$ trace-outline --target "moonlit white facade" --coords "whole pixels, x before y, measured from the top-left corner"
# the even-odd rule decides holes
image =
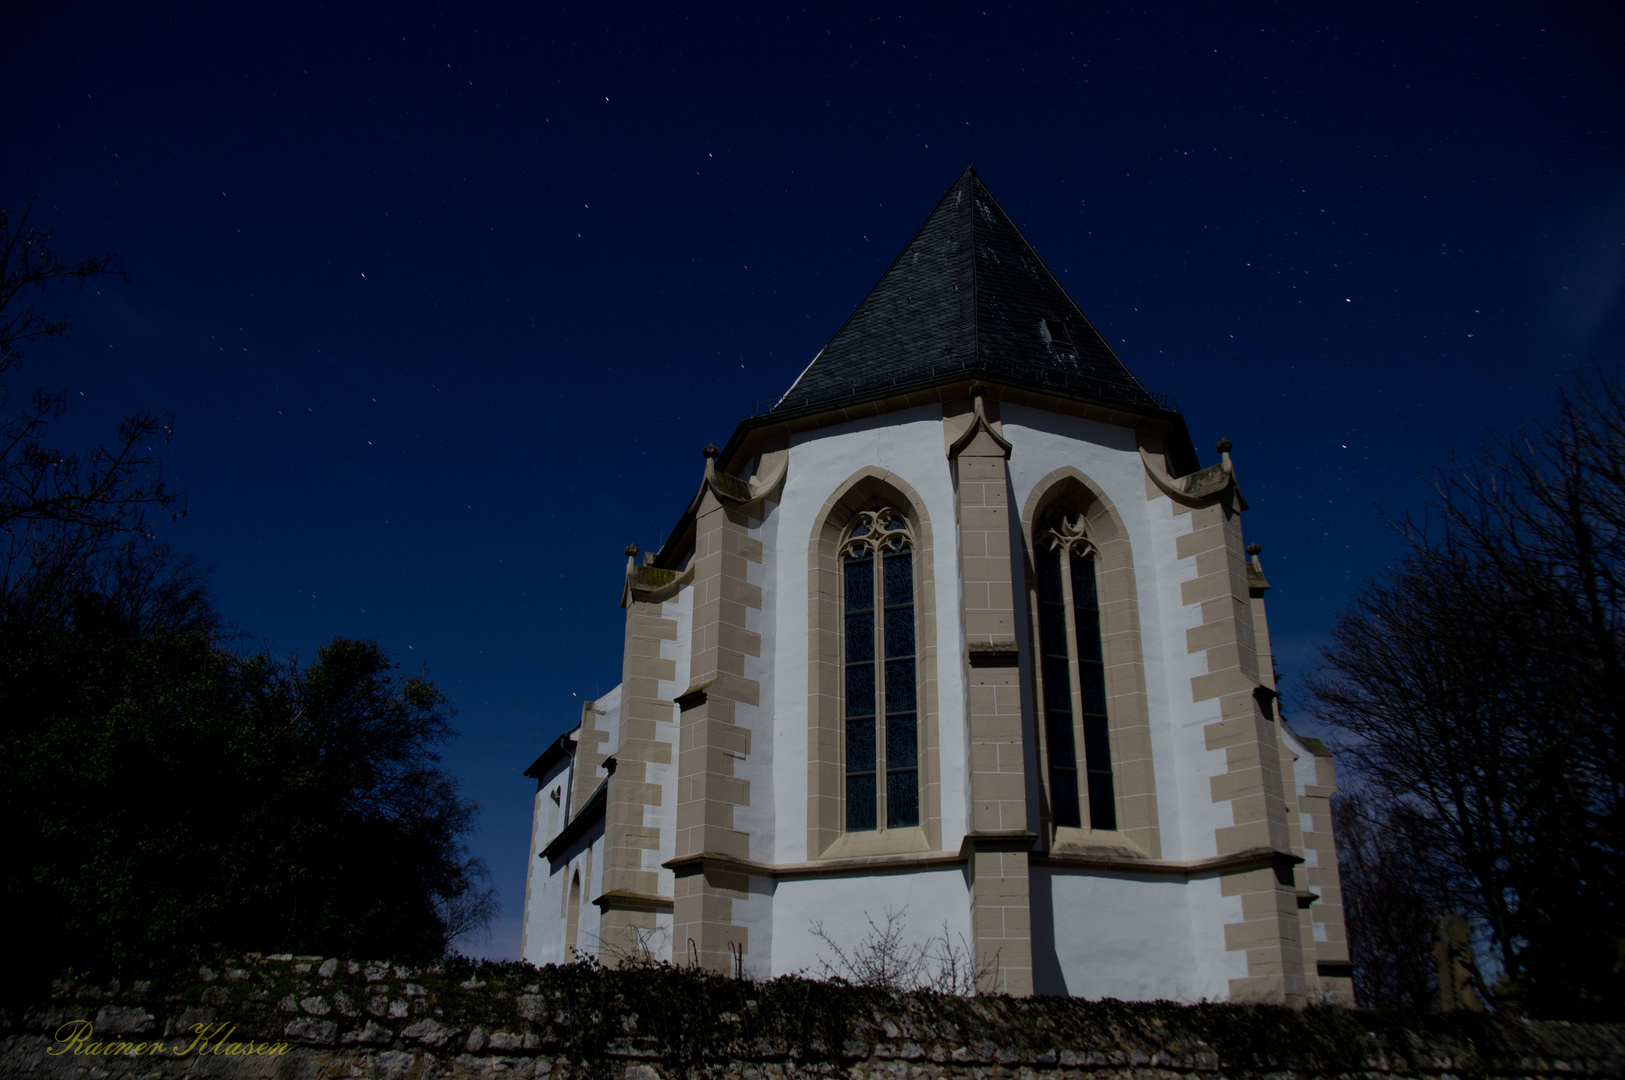
[[[942,939],[975,955],[982,991],[1138,999],[1307,1001],[1350,994],[1327,802],[1334,780],[1324,748],[1298,737],[1276,716],[1260,564],[1241,550],[1242,497],[1228,458],[1199,471],[1181,418],[1163,408],[1130,408],[1048,383],[1043,368],[987,369],[916,379],[926,384],[747,421],[720,452],[709,447],[698,492],[661,552],[627,559],[624,679],[530,767],[537,784],[522,958],[544,964],[590,953],[610,963],[636,953],[764,977],[821,971],[830,951],[813,927],[850,951],[895,915],[913,942]],[[853,673],[867,669],[841,574],[857,511],[884,506],[909,528],[913,666],[878,671],[912,671],[919,695],[913,719],[880,718],[879,751],[863,740]],[[1041,613],[1040,564],[1057,545],[1058,528],[1089,556],[1099,615],[1067,606],[1069,653]],[[958,245],[986,227],[990,251],[1014,230],[970,172],[923,228],[969,204],[992,225],[939,225],[942,248],[978,272]],[[879,797],[898,823],[852,828],[862,768],[887,775]],[[1082,336],[1082,317],[1060,310],[1031,333],[1064,366],[1063,318]],[[1068,825],[1066,770],[1100,789]],[[1104,727],[1088,730],[1086,689],[1103,685]],[[1100,662],[1090,669],[1085,620],[1099,619]],[[1061,303],[1038,288],[1007,303]],[[891,771],[861,763],[873,751]]]

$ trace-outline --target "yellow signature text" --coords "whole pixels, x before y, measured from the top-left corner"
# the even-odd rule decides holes
[[[184,1037],[178,1042],[163,1041],[135,1042],[116,1037],[109,1041],[95,1041],[93,1025],[89,1020],[75,1020],[61,1025],[54,1034],[55,1045],[45,1051],[50,1056],[152,1056],[181,1057],[189,1054],[216,1056],[278,1056],[289,1052],[288,1043],[256,1043],[252,1041],[231,1041],[230,1037],[235,1030],[236,1024],[195,1024],[189,1029],[194,1036],[188,1044]]]

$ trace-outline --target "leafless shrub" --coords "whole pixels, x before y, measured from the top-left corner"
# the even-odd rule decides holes
[[[881,924],[866,912],[864,916],[870,932],[854,946],[842,948],[825,929],[823,921],[812,922],[811,932],[831,955],[819,954],[820,974],[825,979],[838,979],[862,986],[901,992],[920,990],[967,997],[996,984],[998,970],[998,957],[978,966],[973,948],[961,934],[956,941],[945,923],[941,936],[910,944],[905,935],[907,907],[897,912],[888,907]]]
[[[667,928],[657,927],[651,928],[631,927],[631,940],[611,940],[600,935],[598,942],[598,955],[607,967],[622,969],[627,968],[642,968],[662,966],[665,962],[659,958],[659,953],[669,940],[670,933]]]

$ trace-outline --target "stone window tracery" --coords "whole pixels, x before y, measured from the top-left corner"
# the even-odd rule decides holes
[[[891,507],[860,511],[841,543],[846,830],[852,832],[888,828],[900,828],[920,825],[918,664],[915,613],[914,535],[908,521]]]
[[[1096,552],[1083,514],[1057,508],[1051,511],[1035,545],[1045,731],[1053,824],[1059,827],[1083,827],[1082,803],[1088,801],[1088,827],[1098,830],[1117,829],[1096,571]],[[1077,749],[1080,734],[1083,751],[1081,761]]]

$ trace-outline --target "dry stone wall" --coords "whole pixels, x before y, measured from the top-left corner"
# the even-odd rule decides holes
[[[1171,1080],[1177,1077],[1228,1078],[1568,1078],[1625,1076],[1625,1028],[1491,1017],[1376,1014],[1343,1009],[1089,1001],[1057,998],[959,998],[886,992],[794,979],[756,983],[655,966],[609,971],[582,964],[564,968],[458,962],[417,969],[333,958],[254,955],[203,967],[166,982],[59,981],[46,1001],[1,1012],[0,1076],[53,1077],[537,1077],[549,1080],[663,1080],[696,1075],[724,1080],[779,1080],[836,1076],[862,1080]]]

